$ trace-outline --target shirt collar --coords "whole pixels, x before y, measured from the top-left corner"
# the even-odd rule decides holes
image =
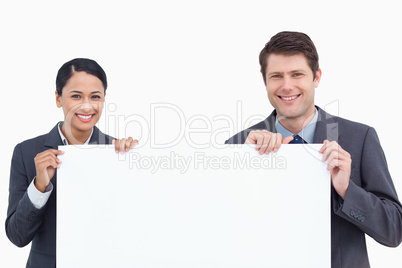
[[[58,131],[61,139],[64,145],[69,145],[67,140],[63,134],[61,130],[62,124],[62,123],[61,121],[58,125]],[[88,145],[93,133],[93,127],[91,133],[89,137],[84,144],[84,145]]]
[[[296,134],[303,138],[307,143],[313,143],[316,126],[318,119],[318,111],[316,107],[315,110],[315,114],[313,118],[306,127],[305,127],[298,133],[293,133],[288,130],[284,127],[283,127],[279,121],[277,115],[276,118],[275,125],[277,132],[281,134],[283,138],[290,136],[294,136]]]

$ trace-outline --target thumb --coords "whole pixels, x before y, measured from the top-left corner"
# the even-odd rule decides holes
[[[289,144],[289,142],[290,142],[294,139],[293,136],[289,136],[287,137],[282,140],[282,144]]]

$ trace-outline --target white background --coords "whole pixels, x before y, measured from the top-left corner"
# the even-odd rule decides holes
[[[282,30],[303,31],[311,37],[318,50],[323,74],[321,83],[316,92],[316,104],[336,115],[371,125],[377,129],[398,193],[402,193],[402,173],[398,165],[399,109],[402,92],[400,63],[402,59],[400,29],[402,22],[397,1],[341,1],[325,4],[319,1],[205,1],[113,1],[70,1],[62,3],[53,1],[20,1],[0,4],[0,59],[2,148],[1,153],[0,218],[3,223],[6,217],[10,160],[14,146],[19,142],[48,132],[63,116],[62,111],[56,108],[54,97],[56,72],[63,63],[75,57],[86,57],[94,59],[104,68],[108,76],[107,106],[100,124],[101,129],[117,137],[131,136],[140,137],[146,143],[148,134],[135,121],[141,116],[149,123],[152,103],[168,103],[182,111],[187,121],[181,121],[171,109],[160,115],[156,131],[161,141],[170,141],[192,116],[203,115],[210,120],[218,115],[227,115],[235,120],[236,126],[232,131],[218,135],[216,143],[223,142],[231,135],[245,127],[247,119],[257,115],[265,117],[273,110],[267,99],[259,69],[258,54],[270,37]],[[367,239],[372,267],[399,267],[402,262],[402,247],[389,249]],[[29,248],[19,249],[9,242],[3,230],[0,235],[1,262],[10,267],[24,267]],[[207,134],[192,137],[206,140]],[[212,129],[219,127],[218,123],[212,122]],[[241,120],[236,120],[239,114],[243,115]]]

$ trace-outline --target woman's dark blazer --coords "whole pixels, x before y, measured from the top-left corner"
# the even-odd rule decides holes
[[[58,123],[49,133],[20,143],[15,147],[12,159],[10,175],[9,198],[9,204],[5,226],[7,235],[11,242],[19,247],[23,247],[32,242],[30,253],[26,267],[45,268],[56,267],[56,196],[57,172],[51,181],[54,187],[48,201],[44,207],[40,209],[36,209],[30,200],[27,194],[28,187],[36,175],[36,171],[34,159],[37,154],[49,149],[58,149],[58,145],[63,145],[58,129]],[[113,138],[104,134],[95,126],[89,144],[111,144]]]

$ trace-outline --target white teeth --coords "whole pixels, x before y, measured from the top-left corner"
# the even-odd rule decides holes
[[[282,99],[288,101],[296,99],[298,96],[295,96],[291,97],[281,97]]]
[[[86,116],[77,114],[77,116],[83,119],[88,119],[92,117],[92,115],[90,115]]]

